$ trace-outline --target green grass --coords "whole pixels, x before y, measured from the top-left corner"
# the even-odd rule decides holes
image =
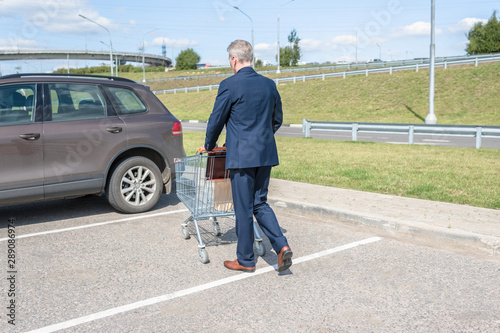
[[[305,118],[310,120],[325,121],[408,123],[423,123],[428,111],[428,96],[429,72],[425,69],[418,72],[414,71],[374,74],[367,76],[350,76],[345,79],[337,78],[310,80],[303,82],[280,84],[278,88],[283,102],[284,124],[298,124]],[[440,124],[480,125],[500,125],[500,63],[481,64],[477,67],[471,66],[440,68],[436,69],[435,113]],[[217,90],[159,95],[160,100],[180,119],[189,120],[208,120],[217,92]],[[184,86],[197,86],[197,80],[187,80]]]
[[[379,143],[351,142],[297,138],[276,137],[281,164],[273,169],[271,177],[301,182],[378,193],[446,202],[496,209],[500,209],[500,150],[438,147],[432,146],[383,144]],[[188,155],[194,154],[197,148],[203,145],[205,134],[200,132],[184,132],[184,146]],[[222,136],[219,142],[225,141]]]
[[[500,150],[477,149],[353,142],[277,137],[281,165],[273,169],[272,177],[277,178],[349,189],[424,199],[496,209],[500,209]],[[423,123],[428,111],[428,71],[422,70],[363,76],[280,84],[278,88],[282,97],[284,112],[284,123],[301,123],[302,119],[325,121],[408,123]],[[452,67],[436,70],[436,92],[435,105],[436,115],[440,124],[481,125],[500,125],[500,62],[475,66]],[[217,92],[207,91],[161,95],[158,96],[179,119],[208,120]],[[204,133],[185,132],[185,145],[187,154],[193,154],[204,141]]]

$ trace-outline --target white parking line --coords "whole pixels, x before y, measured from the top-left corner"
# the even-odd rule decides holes
[[[135,216],[127,218],[111,221],[97,223],[79,226],[61,229],[50,230],[48,231],[36,233],[21,235],[16,235],[16,239],[26,238],[39,236],[70,231],[88,228],[100,226],[117,223],[121,223],[136,220],[148,218],[179,213],[189,211],[186,209],[181,209],[183,210],[178,210],[166,212],[145,215]],[[7,238],[0,238],[0,242],[9,240],[8,236]]]
[[[92,314],[38,329],[28,332],[29,333],[48,333],[76,326],[118,314],[159,303],[167,301],[199,292],[220,286],[241,280],[253,277],[276,270],[278,265],[274,265],[259,269],[252,273],[242,273],[194,287],[164,295],[151,298],[137,302],[114,308]],[[379,236],[370,238],[355,242],[299,258],[293,260],[294,265],[353,248],[359,246],[364,245],[382,240]]]

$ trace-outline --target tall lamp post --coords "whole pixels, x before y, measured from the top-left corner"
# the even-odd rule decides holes
[[[430,57],[430,68],[429,91],[429,112],[425,120],[425,124],[437,124],[437,119],[434,112],[434,106],[435,84],[435,0],[431,0],[431,34]]]
[[[143,35],[142,52],[142,62],[143,78],[142,82],[144,83],[146,82],[145,75],[145,36],[159,29],[155,29],[148,32]]]
[[[116,76],[119,76],[119,62],[118,53],[113,47],[113,49],[115,53],[116,70]],[[108,47],[110,46],[106,43],[102,41],[100,41],[102,44]]]
[[[277,32],[277,69],[276,73],[279,74],[281,73],[280,68],[280,44],[279,40],[280,34],[280,15],[278,10],[277,27],[278,25]],[[293,2],[295,0],[291,0],[281,5],[280,8],[289,3]]]
[[[96,22],[80,14],[79,15],[79,16],[101,27],[107,31],[108,33],[109,38],[110,54],[110,60],[111,76],[115,75],[114,74],[113,69],[113,63],[112,44],[110,31],[107,28]]]
[[[253,20],[245,13],[242,10],[235,6],[232,6],[246,16],[251,22],[251,23],[252,47],[254,54],[254,55],[252,58],[252,67],[255,68],[255,58],[254,41],[254,35],[253,24]]]

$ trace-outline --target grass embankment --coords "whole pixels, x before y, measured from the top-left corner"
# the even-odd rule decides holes
[[[500,150],[493,150],[412,145],[400,145],[362,142],[353,142],[277,137],[280,160],[280,166],[273,168],[272,177],[282,179],[341,188],[409,197],[496,209],[500,209]],[[204,142],[204,132],[184,132],[184,146],[188,155],[192,155]]]
[[[427,70],[395,72],[391,75],[387,73],[352,76],[345,78],[336,78],[312,80],[280,84],[278,88],[282,97],[284,114],[284,123],[293,124],[301,123],[303,118],[319,121],[375,122],[398,123],[423,123],[428,112],[428,94],[429,74]],[[477,67],[471,66],[451,67],[447,69],[437,68],[436,73],[435,111],[439,124],[480,125],[500,125],[500,63],[481,64]],[[189,120],[208,120],[217,92],[217,90],[159,95],[160,100],[180,119]],[[196,79],[190,79],[185,86],[198,86],[206,83],[198,84]]]

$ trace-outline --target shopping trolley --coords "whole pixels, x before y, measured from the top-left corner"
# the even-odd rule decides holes
[[[209,257],[205,245],[201,236],[198,222],[204,220],[209,220],[212,224],[214,236],[221,236],[221,231],[217,218],[224,217],[234,216],[234,208],[232,198],[231,186],[229,176],[229,170],[225,170],[226,147],[221,147],[209,152],[200,150],[198,154],[181,158],[175,159],[176,182],[176,191],[178,197],[188,209],[192,215],[181,224],[181,229],[184,239],[190,239],[191,235],[188,229],[188,223],[193,222],[195,227],[198,240],[198,251],[199,257],[202,263],[209,263]],[[255,237],[254,246],[258,255],[261,256],[265,255],[265,248],[262,243],[262,239],[254,222],[254,227]]]

